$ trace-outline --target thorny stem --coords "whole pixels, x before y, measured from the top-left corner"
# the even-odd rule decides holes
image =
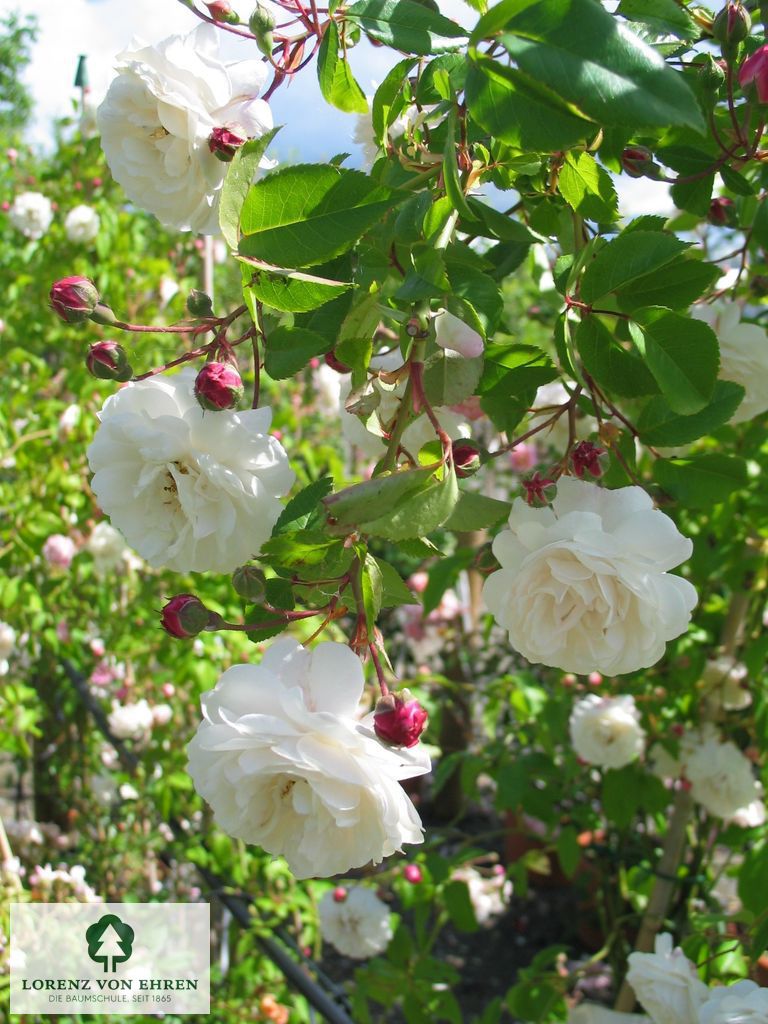
[[[380,690],[382,696],[386,696],[389,692],[389,688],[385,680],[383,668],[374,642],[369,641],[368,645],[374,667],[376,672]]]
[[[133,333],[161,333],[188,334],[194,336],[227,327],[247,311],[247,306],[243,304],[225,317],[213,317],[204,319],[201,323],[185,325],[180,324],[165,326],[160,326],[133,324],[117,320],[110,324],[111,328]]]
[[[224,621],[217,621],[205,628],[207,632],[227,631],[248,632],[257,631],[285,625],[290,622],[303,620],[323,614],[326,609],[298,612],[280,612],[280,617],[273,620],[250,624],[231,623]]]

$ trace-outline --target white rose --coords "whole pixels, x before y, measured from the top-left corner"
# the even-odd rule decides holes
[[[273,127],[272,113],[265,102],[256,98],[267,77],[266,65],[258,59],[225,64],[219,58],[218,32],[211,25],[201,25],[186,36],[171,36],[153,47],[138,44],[118,55],[117,73],[97,114],[101,144],[114,178],[122,185],[129,198],[169,227],[211,234],[216,232],[219,193],[227,168],[210,150],[207,142],[214,128],[227,127],[242,137],[260,137]]]
[[[64,224],[64,230],[69,241],[78,244],[86,244],[91,242],[97,237],[100,226],[100,219],[98,214],[92,207],[82,204],[75,207],[67,214]]]
[[[575,752],[584,761],[600,767],[618,769],[632,762],[642,754],[644,747],[644,732],[640,725],[640,716],[632,696],[620,696],[612,698],[603,698],[595,694],[590,694],[575,704],[569,721],[571,738]]]
[[[169,723],[173,716],[173,710],[171,706],[165,703],[164,703],[153,706],[152,711],[153,725],[158,726],[163,726]]]
[[[41,193],[35,192],[25,192],[16,196],[9,212],[9,218],[14,227],[28,238],[35,240],[40,239],[47,231],[53,219],[53,211],[51,201]]]
[[[633,952],[628,959],[627,980],[634,990],[637,997],[655,1024],[698,1024],[700,1007],[707,997],[708,988],[697,976],[696,968],[679,947],[672,949],[672,936],[666,933],[656,937],[654,953]]]
[[[707,661],[702,676],[702,683],[707,691],[713,691],[721,706],[725,710],[743,710],[752,704],[752,696],[746,684],[748,672],[746,666],[737,662],[731,657],[722,656]]]
[[[153,723],[152,710],[145,698],[133,704],[122,704],[113,700],[112,710],[108,716],[108,724],[111,732],[117,739],[137,739],[143,737],[151,730]]]
[[[441,348],[457,352],[465,358],[472,358],[482,355],[484,348],[484,343],[481,335],[462,320],[446,310],[442,309],[438,311],[435,318],[436,344]]]
[[[692,751],[685,764],[685,772],[691,783],[691,794],[711,815],[729,820],[762,797],[762,787],[754,777],[752,764],[732,741],[721,742],[716,738],[709,738]]]
[[[386,949],[393,936],[389,908],[368,888],[354,887],[346,890],[346,897],[337,899],[335,890],[326,891],[320,901],[318,907],[322,937],[344,955],[356,959],[364,959],[377,955]]]
[[[607,1008],[599,1004],[587,1003],[582,1003],[570,1011],[567,1024],[651,1024],[651,1019],[644,1015],[618,1012]]]
[[[583,675],[595,671],[611,676],[651,666],[663,656],[666,643],[686,630],[697,595],[691,583],[667,572],[691,555],[692,543],[681,535],[670,518],[654,508],[648,495],[640,486],[610,490],[565,476],[559,480],[557,495],[551,507],[533,509],[521,497],[514,501],[507,529],[494,538],[493,551],[502,566],[485,581],[484,599],[500,626],[508,630],[512,646],[529,660]]]
[[[742,307],[736,302],[719,300],[712,304],[694,307],[690,315],[705,322],[716,332],[720,349],[720,379],[734,382],[745,388],[745,397],[731,418],[730,423],[742,423],[768,410],[768,332],[757,324],[741,323]]]
[[[717,987],[710,990],[708,998],[700,1012],[699,1024],[768,1024],[768,990],[759,986],[751,980],[742,980],[726,987]]]
[[[126,548],[124,537],[106,521],[100,521],[94,528],[85,545],[87,551],[93,556],[96,570],[101,576],[121,565]]]
[[[0,621],[0,658],[8,658],[14,650],[16,642],[16,632],[12,626],[6,622]]]
[[[282,507],[277,497],[288,492],[295,478],[280,442],[267,434],[271,421],[271,409],[203,412],[194,396],[195,369],[187,368],[175,376],[161,375],[126,386],[108,398],[100,414],[101,424],[87,454],[94,474],[92,486],[99,504],[133,548],[155,568],[165,566],[178,572],[229,572],[253,556],[269,536]]]
[[[239,665],[226,670],[215,688],[202,696],[204,719],[188,748],[190,773],[198,791],[211,805],[219,825],[231,835],[261,846],[269,853],[284,856],[297,878],[329,876],[384,859],[407,843],[423,842],[421,822],[399,781],[430,771],[429,759],[420,749],[388,748],[377,740],[369,717],[361,723],[354,719],[365,682],[361,663],[347,646],[326,641],[310,652],[288,637],[271,644],[259,666]]]
[[[344,377],[322,361],[312,372],[312,388],[314,396],[314,403],[319,413],[328,419],[336,419],[339,412],[339,404]]]
[[[473,908],[476,920],[480,926],[485,926],[506,911],[512,894],[512,882],[503,874],[495,874],[489,877],[484,876],[471,866],[464,866],[452,872],[451,879],[462,881],[467,885],[469,898]]]

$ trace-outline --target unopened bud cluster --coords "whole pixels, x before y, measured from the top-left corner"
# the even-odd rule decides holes
[[[268,56],[275,47],[273,32],[275,25],[275,20],[270,11],[258,3],[249,20],[249,29],[254,36],[261,52]]]
[[[115,341],[101,341],[91,346],[86,357],[86,365],[90,373],[98,379],[119,382],[127,382],[133,375],[133,371],[124,348]]]

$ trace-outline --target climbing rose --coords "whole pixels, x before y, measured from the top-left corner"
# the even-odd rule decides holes
[[[384,951],[393,936],[389,908],[369,889],[358,886],[347,889],[344,899],[336,900],[334,890],[327,891],[321,899],[318,908],[322,938],[344,955],[356,959],[366,959]]]
[[[744,813],[756,801],[762,801],[762,786],[754,777],[751,763],[732,741],[721,742],[717,736],[709,736],[696,747],[687,759],[685,766],[686,775],[691,783],[691,796],[711,814],[727,820]]]
[[[531,509],[521,497],[514,501],[508,528],[494,539],[493,552],[502,567],[485,581],[484,599],[499,624],[508,631],[512,646],[529,660],[583,675],[595,671],[611,676],[651,666],[662,657],[666,643],[686,630],[697,595],[691,583],[667,572],[691,555],[692,543],[681,535],[670,518],[654,508],[651,499],[640,486],[609,490],[588,482],[562,476],[551,507]]]
[[[644,732],[640,725],[639,714],[632,696],[620,696],[613,698],[602,698],[595,694],[590,694],[576,703],[570,717],[570,734],[575,752],[584,761],[597,767],[618,769],[630,763],[642,754],[644,747]]]
[[[137,739],[142,738],[148,734],[154,722],[152,711],[146,699],[141,699],[137,703],[123,704],[113,700],[112,710],[108,717],[108,723],[110,731],[114,736],[120,739]]]
[[[153,46],[138,45],[118,55],[117,73],[97,114],[102,146],[113,175],[133,202],[152,213],[167,227],[211,234],[216,232],[219,195],[227,167],[210,151],[208,140],[215,128],[227,128],[242,138],[260,137],[273,127],[272,113],[265,101],[256,98],[267,77],[267,65],[256,59],[225,64],[220,60],[218,34],[214,27],[203,24],[186,36],[172,36]]]
[[[194,397],[195,369],[188,368],[175,375],[161,375],[128,385],[107,399],[100,415],[101,424],[88,452],[97,502],[133,548],[155,568],[163,566],[179,572],[230,572],[251,558],[269,536],[282,507],[278,498],[289,490],[295,478],[281,444],[267,433],[271,420],[270,408],[232,412],[204,413]]]
[[[688,959],[680,948],[672,949],[672,936],[666,933],[656,937],[654,953],[633,952],[628,959],[629,969],[626,977],[644,1008],[650,1015],[655,1024],[698,1024],[700,1007],[708,995],[707,986],[698,978],[695,965]]]
[[[399,781],[429,772],[431,763],[424,753],[386,747],[375,737],[370,714],[361,722],[355,718],[365,682],[361,663],[346,645],[325,641],[309,652],[287,636],[272,643],[258,666],[240,664],[225,671],[215,688],[202,696],[204,719],[188,748],[190,774],[199,793],[211,804],[218,824],[231,835],[262,847],[270,854],[284,856],[297,878],[330,876],[382,860],[406,844],[423,842],[421,822]]]

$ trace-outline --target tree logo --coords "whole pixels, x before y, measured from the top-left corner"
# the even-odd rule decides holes
[[[105,972],[116,970],[117,964],[125,962],[131,957],[134,937],[134,930],[114,914],[106,914],[87,929],[85,935],[88,946],[88,953],[91,960],[97,963],[103,963]]]

